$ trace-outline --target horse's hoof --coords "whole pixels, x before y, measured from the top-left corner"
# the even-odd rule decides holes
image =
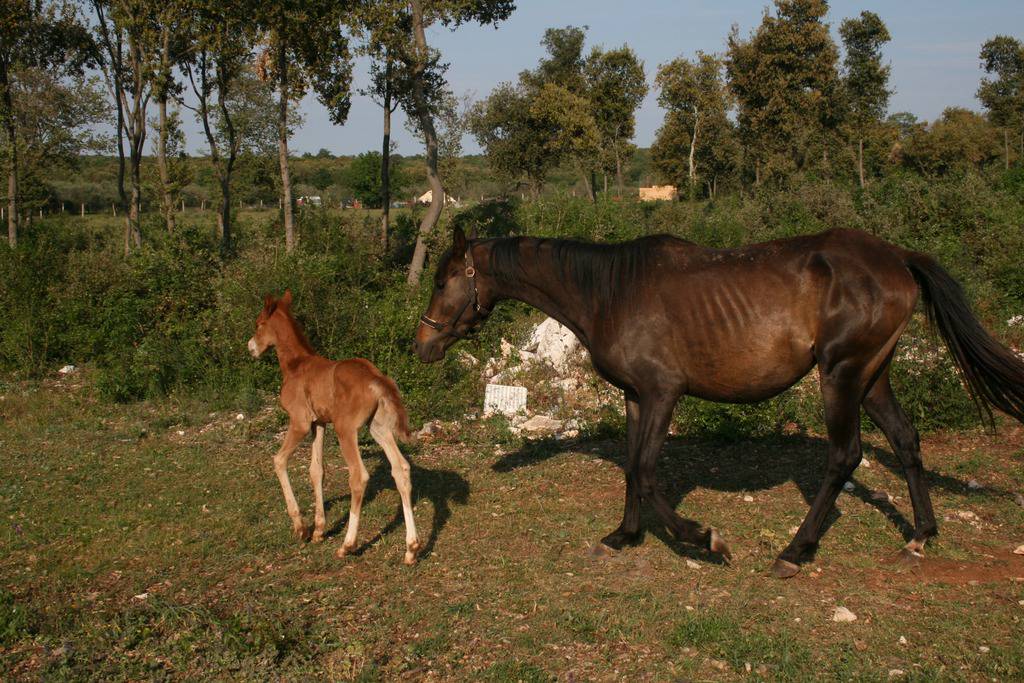
[[[403,563],[408,566],[415,564],[416,558],[422,548],[422,545],[418,539],[408,545],[403,559]]]
[[[891,563],[905,566],[911,568],[919,566],[924,558],[924,555],[915,549],[908,547],[904,547],[892,558]]]
[[[588,551],[588,555],[592,558],[599,559],[604,559],[612,557],[619,553],[618,551],[610,547],[601,541],[592,545]]]
[[[732,558],[732,554],[728,546],[722,537],[716,530],[712,529],[710,533],[709,544],[709,549],[711,552],[719,554],[727,564],[731,564]]]
[[[293,527],[293,535],[298,541],[303,542],[310,540],[310,531],[305,525],[300,527]]]
[[[627,546],[637,546],[641,541],[641,534],[639,531],[631,533],[620,530],[616,530],[602,539],[597,545],[602,545],[612,551],[620,550]]]
[[[336,550],[335,555],[338,559],[342,559],[351,552],[353,548],[342,545]]]
[[[776,578],[785,579],[791,578],[800,572],[800,566],[794,563],[778,558],[773,564],[771,572]]]
[[[319,543],[323,541],[323,531],[319,530],[314,532],[310,540],[311,543]]]

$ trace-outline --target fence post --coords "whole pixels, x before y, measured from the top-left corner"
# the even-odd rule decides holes
[[[85,203],[81,203],[81,207],[80,214],[83,218],[85,215]]]

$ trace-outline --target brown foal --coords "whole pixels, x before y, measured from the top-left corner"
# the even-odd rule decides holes
[[[323,487],[323,441],[326,424],[333,424],[349,471],[351,502],[348,526],[344,540],[336,554],[340,559],[355,548],[362,502],[369,477],[358,448],[357,431],[369,422],[370,433],[388,458],[402,503],[406,532],[405,564],[412,564],[421,547],[416,531],[411,500],[410,466],[399,450],[396,440],[412,441],[406,412],[394,381],[365,359],[357,358],[334,362],[314,352],[289,311],[293,298],[289,289],[279,301],[268,295],[257,319],[255,333],[248,343],[249,352],[257,358],[270,346],[275,346],[283,378],[279,401],[291,420],[282,447],[274,457],[274,467],[281,486],[296,537],[306,539],[308,534],[287,475],[287,461],[313,426],[315,430],[310,467],[310,478],[315,498],[315,525],[311,538],[314,543],[323,540],[325,521]]]

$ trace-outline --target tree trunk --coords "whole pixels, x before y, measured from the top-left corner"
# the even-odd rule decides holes
[[[230,178],[230,174],[225,174],[220,182],[222,198],[220,211],[218,215],[218,225],[220,233],[222,253],[227,253],[232,243],[231,226]]]
[[[603,172],[603,193],[606,197],[607,196],[608,190],[608,177],[607,172]]]
[[[286,241],[286,250],[289,254],[294,250],[296,242],[292,201],[292,193],[288,154],[288,97],[289,79],[287,54],[283,35],[278,34],[278,67],[280,83],[278,122],[279,144],[279,155],[282,191],[281,202]]]
[[[381,197],[382,203],[381,226],[381,241],[382,253],[386,255],[389,249],[390,182],[390,148],[391,126],[391,102],[392,96],[390,84],[391,67],[390,58],[385,56],[386,61],[385,68],[385,89],[383,103],[384,118],[383,123],[382,157],[381,176]]]
[[[171,191],[171,183],[166,151],[168,134],[167,125],[167,96],[163,93],[159,100],[159,132],[157,150],[157,157],[161,186],[161,199],[162,211],[168,233],[175,231],[175,225],[174,199]]]
[[[10,165],[8,176],[8,198],[7,217],[9,246],[14,249],[17,244],[18,220],[17,185],[18,162],[16,132],[16,124],[13,106],[13,100],[10,88],[9,75],[6,65],[0,67],[0,87],[3,91],[4,126],[11,152]]]
[[[858,170],[860,187],[862,190],[865,186],[865,180],[863,160],[863,138],[858,138]]]
[[[1008,171],[1010,167],[1009,152],[1009,132],[1008,128],[1004,128],[1004,152],[1005,170]]]
[[[616,146],[615,151],[616,175],[617,196],[621,201],[624,191],[624,184],[623,179],[621,157],[619,149]]]
[[[696,177],[695,154],[699,129],[699,119],[697,110],[695,106],[694,111],[694,126],[690,146],[688,162],[689,197],[691,201],[694,199]]]
[[[167,107],[170,85],[170,26],[164,25],[161,29],[162,44],[161,49],[161,80],[159,84],[158,101],[158,121],[159,129],[157,149],[157,157],[161,188],[161,207],[168,233],[175,231],[174,199],[172,195],[171,183],[167,157],[167,142],[168,136]]]
[[[584,171],[582,174],[588,196],[592,203],[596,204],[595,175],[592,170],[589,172]]]
[[[438,141],[427,100],[423,76],[429,56],[425,35],[424,19],[420,0],[411,0],[413,27],[417,63],[413,79],[413,104],[420,127],[423,133],[426,151],[427,178],[432,194],[432,201],[420,224],[415,247],[406,282],[411,286],[418,284],[426,259],[426,241],[432,232],[442,212],[444,200],[444,191],[442,182],[438,172]]]

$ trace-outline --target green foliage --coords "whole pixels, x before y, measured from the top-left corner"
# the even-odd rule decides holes
[[[383,188],[381,176],[382,162],[382,153],[375,151],[369,151],[356,156],[344,171],[343,181],[352,191],[354,195],[366,208],[380,208],[382,203],[382,192]],[[400,164],[392,157],[389,175],[391,196],[399,196],[410,183],[408,176],[404,173]]]
[[[10,645],[31,634],[34,629],[33,616],[25,605],[20,605],[8,591],[0,588],[0,645]]]

